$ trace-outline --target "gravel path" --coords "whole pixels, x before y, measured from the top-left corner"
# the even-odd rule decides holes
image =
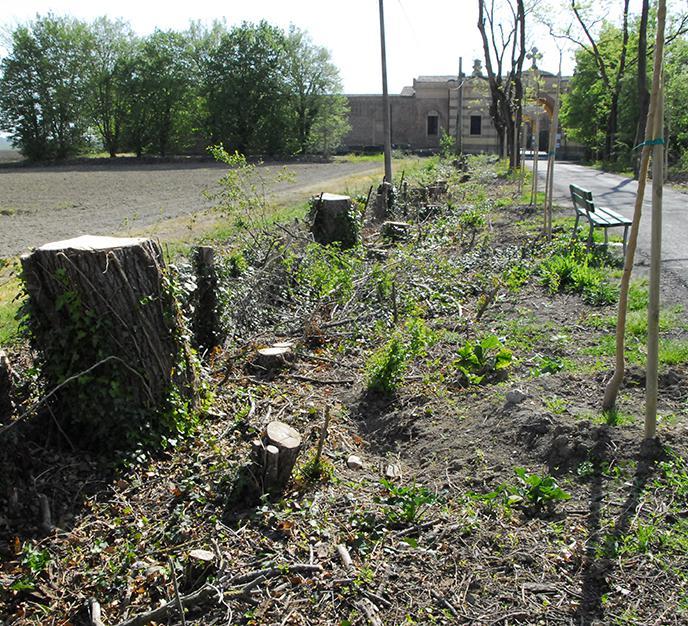
[[[194,214],[210,207],[210,202],[203,195],[203,191],[212,191],[227,167],[219,164],[194,162],[158,164],[120,163],[66,166],[6,167],[0,169],[0,257],[14,256],[44,243],[85,234],[114,234],[133,231],[146,232],[155,226],[155,233],[165,239],[165,223]],[[297,163],[286,166],[294,175],[294,180],[272,184],[269,190],[278,200],[291,202],[301,197],[305,200],[313,187],[341,183],[347,177],[381,173],[382,163],[337,163]],[[274,179],[284,165],[261,165],[261,172],[267,180]]]

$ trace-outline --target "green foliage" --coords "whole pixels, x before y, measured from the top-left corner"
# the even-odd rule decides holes
[[[318,299],[325,298],[332,298],[339,302],[345,302],[352,294],[354,276],[361,263],[360,258],[354,254],[342,250],[336,245],[322,246],[318,244],[310,244],[306,249],[305,254],[298,264],[295,274],[297,283],[308,288],[311,292],[312,296]]]
[[[365,370],[368,390],[390,394],[396,391],[403,379],[403,375],[406,369],[409,353],[406,345],[400,337],[394,336],[368,359]]]
[[[457,351],[457,357],[452,363],[452,367],[460,373],[463,382],[469,384],[480,384],[504,375],[512,363],[512,352],[504,346],[496,335],[488,335],[477,341],[468,341]]]
[[[333,464],[323,457],[318,458],[314,451],[303,464],[299,468],[296,474],[297,480],[300,479],[309,482],[319,481],[325,483],[330,482],[334,476],[334,468]]]
[[[89,23],[50,14],[18,27],[11,34],[10,51],[0,66],[0,129],[10,133],[13,144],[31,159],[65,158],[87,150],[95,132],[110,157],[125,149],[139,155],[150,152],[164,156],[178,151],[200,151],[209,143],[225,142],[233,150],[254,154],[288,154],[311,151],[331,154],[348,130],[348,104],[342,95],[338,71],[326,49],[315,45],[305,33],[293,27],[287,32],[262,20],[259,24],[244,23],[229,29],[217,21],[210,29],[193,22],[186,32],[157,30],[142,39],[134,36],[128,23],[101,18]]]
[[[568,500],[572,496],[560,488],[555,478],[549,474],[542,476],[535,474],[528,473],[525,468],[517,467],[514,470],[519,482],[515,489],[515,493],[522,498],[523,502],[530,508],[539,509],[549,506],[556,502]]]
[[[535,376],[539,376],[556,373],[560,371],[564,368],[564,363],[562,359],[552,356],[542,355],[537,358],[537,364],[532,370],[532,374]]]
[[[455,157],[457,153],[456,148],[456,142],[455,138],[451,135],[443,128],[440,135],[440,152],[441,158],[447,160],[451,159]]]
[[[418,523],[426,513],[429,507],[438,500],[437,496],[426,487],[413,484],[409,486],[397,485],[386,479],[381,479],[381,484],[386,491],[385,496],[376,500],[385,504],[385,516],[389,522],[395,525],[406,525]]]
[[[89,120],[87,115],[90,90],[88,69],[90,65],[93,40],[86,23],[70,18],[60,18],[50,14],[25,25],[17,27],[12,34],[10,51],[0,64],[0,130],[9,133],[12,144],[31,160],[63,158],[76,154],[84,147]]]
[[[607,154],[605,149],[609,116],[611,112],[611,86],[607,84],[601,75],[594,56],[587,50],[580,49],[576,54],[576,67],[567,92],[562,98],[561,119],[570,137],[586,146],[592,154],[609,160],[614,155],[628,160],[635,136],[638,111],[633,73],[629,72],[622,79],[619,103],[619,118],[617,128],[616,145],[611,147],[615,155]],[[607,68],[618,65],[622,42],[622,34],[621,29],[605,21],[596,39],[597,47]]]
[[[540,263],[538,270],[542,283],[552,294],[560,292],[582,294],[583,301],[596,307],[614,303],[618,298],[618,290],[607,282],[606,273],[602,268],[594,266],[597,262],[592,254],[582,251],[580,247],[574,247],[553,254]]]
[[[517,484],[501,484],[494,490],[485,494],[471,494],[472,498],[486,503],[491,506],[500,505],[508,510],[514,506],[519,506],[532,514],[539,515],[550,511],[557,502],[568,500],[572,496],[560,488],[555,478],[549,474],[541,475],[529,473],[522,467],[518,467],[514,469],[517,479]]]
[[[52,559],[50,553],[44,549],[40,549],[34,544],[27,542],[22,546],[21,563],[25,573],[12,583],[10,590],[17,592],[26,590],[29,591],[35,588],[36,580],[41,573],[46,569]]]
[[[421,356],[425,355],[428,347],[434,344],[437,338],[435,333],[428,327],[423,319],[419,317],[411,317],[405,324],[405,331],[408,336],[408,346],[409,352],[412,357]]]

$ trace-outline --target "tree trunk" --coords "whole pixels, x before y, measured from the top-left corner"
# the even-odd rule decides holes
[[[606,385],[602,405],[603,411],[610,411],[615,409],[618,392],[623,381],[625,370],[625,332],[630,282],[638,236],[651,147],[646,143],[651,140],[658,108],[657,100],[660,89],[664,43],[665,2],[660,0],[654,60],[652,94],[646,122],[645,141],[642,151],[639,179],[632,223],[628,240],[620,288],[615,341],[615,368],[612,376]]]
[[[645,135],[645,129],[650,97],[647,82],[647,32],[649,8],[649,0],[643,0],[642,4],[638,43],[637,81],[639,113],[634,145],[638,145],[642,142]],[[634,178],[638,180],[640,169],[640,153],[633,159],[634,171]]]
[[[73,376],[74,381],[63,386],[54,396],[56,413],[71,436],[87,445],[102,446],[122,445],[125,439],[163,431],[170,427],[181,427],[179,415],[196,405],[196,376],[188,346],[185,341],[184,323],[173,295],[160,248],[152,240],[83,236],[75,239],[47,244],[22,258],[22,276],[28,296],[30,332],[33,344],[41,357],[41,371],[49,387],[54,388]],[[170,406],[173,397],[178,405]],[[82,374],[90,368],[88,376]]]

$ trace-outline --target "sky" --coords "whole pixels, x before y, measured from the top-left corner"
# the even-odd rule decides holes
[[[5,33],[17,25],[49,12],[89,20],[103,15],[127,20],[138,34],[145,35],[157,28],[183,30],[191,20],[211,21],[224,18],[228,25],[264,19],[271,23],[285,28],[292,24],[309,32],[314,42],[329,49],[335,64],[339,67],[345,93],[381,93],[381,75],[378,0],[370,0],[196,0],[189,2],[160,2],[152,0],[26,0],[11,3],[7,0],[0,15],[0,27]],[[457,75],[459,57],[463,57],[464,71],[470,72],[474,59],[483,57],[479,32],[477,28],[477,0],[385,0],[388,82],[390,93],[398,93],[418,75]],[[544,54],[538,65],[543,69],[556,73],[560,54],[555,41],[544,28],[533,25],[532,43]],[[570,74],[573,70],[572,53],[566,50],[563,61],[563,73]]]

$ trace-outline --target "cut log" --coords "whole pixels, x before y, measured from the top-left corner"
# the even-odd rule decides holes
[[[311,216],[311,231],[315,241],[323,245],[338,243],[344,248],[350,248],[360,242],[360,216],[355,209],[349,196],[324,193],[313,199],[313,208]]]
[[[389,241],[394,242],[398,242],[408,240],[411,236],[412,227],[411,224],[405,222],[387,221],[382,224],[381,231],[383,237]]]
[[[196,246],[193,252],[193,263],[196,280],[196,288],[193,299],[194,307],[192,325],[195,346],[202,350],[209,350],[221,344],[220,333],[220,326],[218,300],[217,296],[218,290],[218,284],[217,269],[215,265],[215,252],[212,247],[204,246]]]
[[[169,425],[165,417],[172,394],[192,408],[196,405],[196,375],[179,306],[173,294],[160,247],[150,239],[82,236],[74,239],[47,244],[22,257],[22,276],[28,296],[29,322],[33,346],[40,353],[42,373],[51,389],[73,376],[75,381],[63,386],[51,399],[64,428],[72,439],[87,445],[109,449],[135,439],[144,430],[148,435],[165,430]],[[80,374],[89,368],[94,368],[86,378]]]
[[[294,356],[290,346],[281,345],[258,349],[256,353],[254,364],[261,368],[270,371],[280,369],[288,365]]]
[[[14,408],[12,399],[13,377],[13,372],[8,358],[4,351],[0,349],[0,421],[4,420],[12,414]]]

